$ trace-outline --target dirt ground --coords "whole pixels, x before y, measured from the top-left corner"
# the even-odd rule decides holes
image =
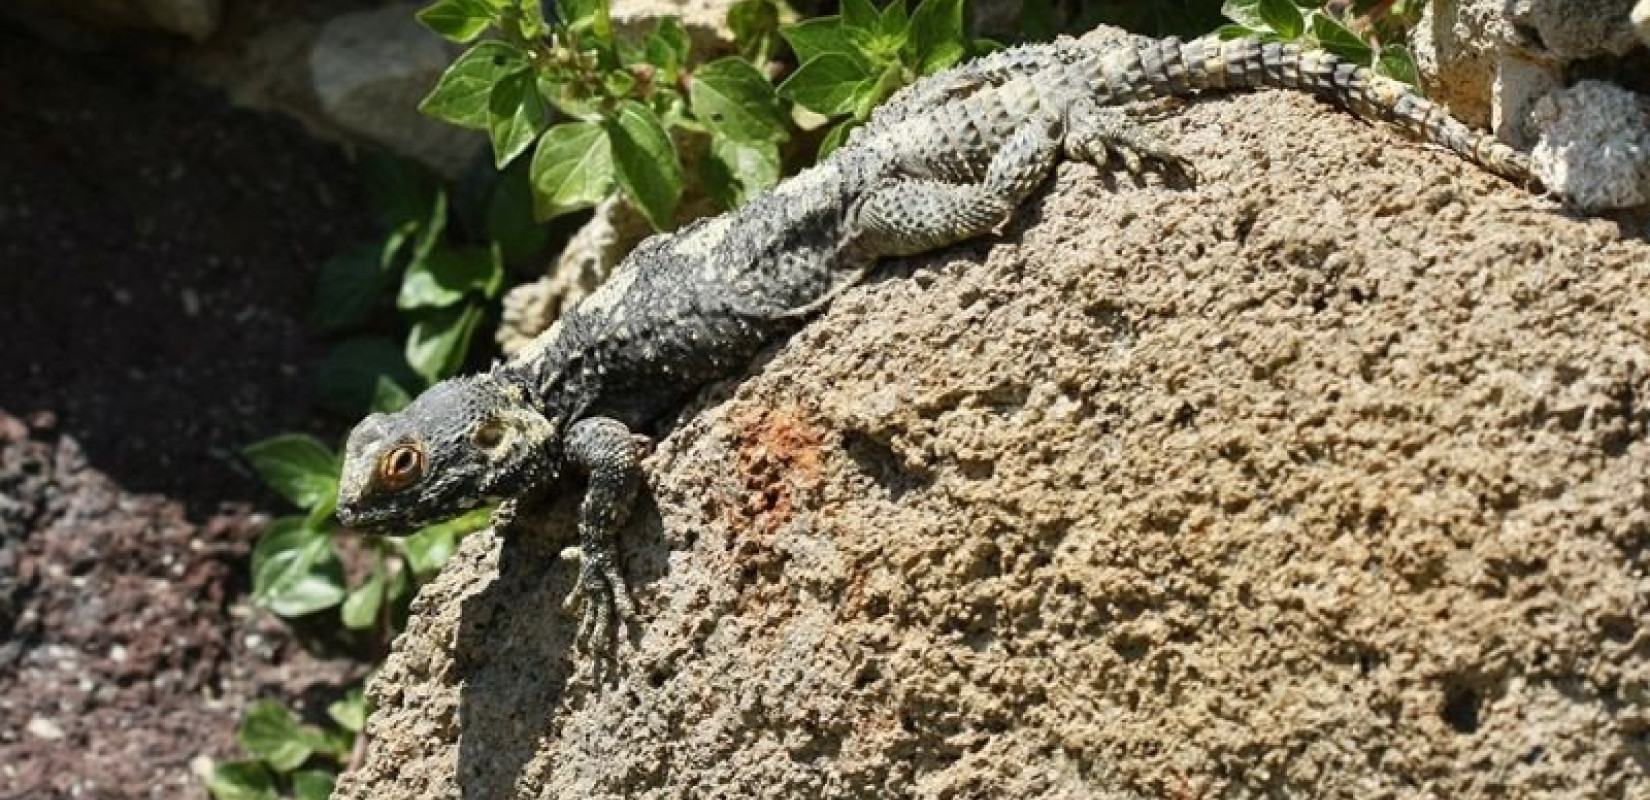
[[[309,383],[320,348],[304,327],[315,270],[328,255],[374,232],[353,167],[340,151],[316,143],[288,121],[230,109],[220,97],[117,56],[66,56],[0,28],[0,714],[0,798],[205,797],[188,764],[199,756],[230,756],[240,710],[254,697],[308,698],[311,709],[325,706],[360,669],[353,661],[306,656],[281,623],[247,608],[247,554],[264,521],[254,510],[281,513],[284,507],[233,457],[239,447],[275,433],[306,429],[336,437],[342,421],[315,421]]]

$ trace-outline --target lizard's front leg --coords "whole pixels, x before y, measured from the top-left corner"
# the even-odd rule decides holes
[[[616,534],[629,515],[641,481],[640,458],[633,434],[624,424],[611,418],[595,417],[579,421],[569,428],[566,443],[568,457],[587,475],[587,488],[580,509],[578,526],[581,567],[576,583],[566,602],[569,609],[582,602],[585,608],[576,640],[581,643],[591,641],[592,635],[607,636],[616,610],[621,629],[633,616],[633,606],[617,559]]]

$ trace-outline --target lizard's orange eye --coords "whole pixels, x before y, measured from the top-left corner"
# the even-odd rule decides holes
[[[425,457],[423,451],[415,445],[403,444],[394,448],[384,455],[378,463],[377,477],[380,485],[392,491],[402,489],[416,481],[422,476],[425,469]]]

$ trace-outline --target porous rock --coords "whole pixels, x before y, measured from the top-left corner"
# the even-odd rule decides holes
[[[1588,80],[1542,98],[1531,114],[1541,134],[1531,158],[1545,185],[1584,208],[1622,208],[1650,204],[1650,109],[1650,98],[1644,98],[1610,83]]]
[[[1650,582],[1641,566],[1650,534],[1650,243],[1625,236],[1645,223],[1575,220],[1547,201],[1300,97],[1274,93],[1196,103],[1153,127],[1196,163],[1201,184],[1177,191],[1065,164],[1002,238],[890,264],[735,382],[706,392],[674,422],[649,463],[649,496],[621,541],[641,616],[607,667],[570,648],[576,620],[559,610],[575,569],[555,556],[571,537],[573,489],[533,537],[472,536],[415,601],[412,619],[375,682],[366,759],[342,779],[337,798],[1038,797],[1644,797],[1649,790]]]

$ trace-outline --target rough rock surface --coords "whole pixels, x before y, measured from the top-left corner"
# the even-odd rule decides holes
[[[1576,204],[1583,208],[1622,208],[1650,204],[1650,100],[1604,81],[1582,81],[1569,88],[1551,93],[1535,105],[1531,118],[1543,134],[1531,154],[1536,171],[1548,185],[1568,187]]]
[[[1204,179],[1194,190],[1139,186],[1069,163],[1004,237],[890,265],[757,365],[748,379],[708,391],[676,423],[649,462],[651,497],[622,541],[642,618],[605,672],[569,648],[575,622],[558,609],[574,570],[554,557],[570,533],[572,491],[538,537],[473,536],[416,601],[413,622],[375,682],[368,758],[342,781],[337,798],[1012,797],[1645,797],[1650,791],[1650,583],[1643,569],[1650,538],[1650,251],[1643,221],[1576,221],[1541,199],[1299,97],[1271,94],[1198,103],[1154,126],[1193,159]]]

